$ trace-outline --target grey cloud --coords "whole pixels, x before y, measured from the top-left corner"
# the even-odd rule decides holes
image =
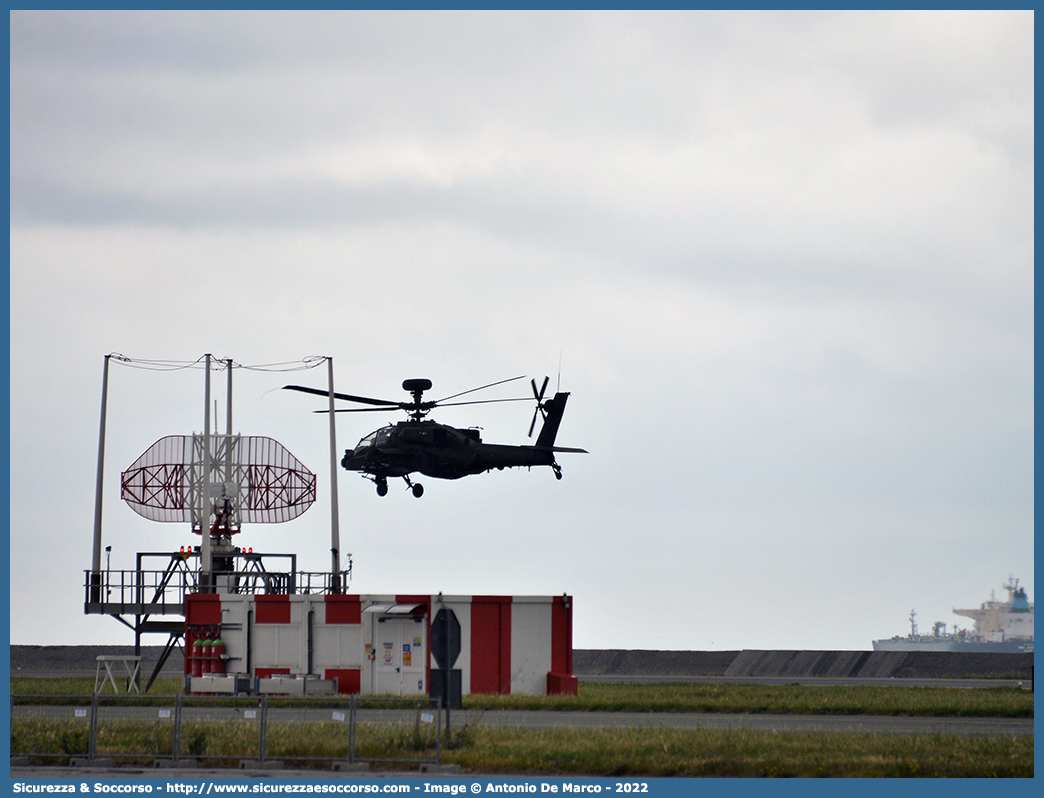
[[[13,595],[43,550],[63,552],[45,564],[71,586],[47,599],[53,630],[11,628],[16,643],[38,634],[86,635],[77,577],[86,543],[65,540],[90,517],[100,360],[105,352],[189,360],[208,350],[253,363],[332,353],[340,390],[385,396],[411,375],[459,390],[518,373],[553,373],[563,355],[563,389],[573,391],[564,442],[593,452],[569,463],[561,485],[533,473],[488,475],[429,490],[423,502],[379,501],[361,480],[341,481],[363,591],[426,590],[433,566],[475,592],[573,591],[586,608],[575,637],[580,646],[702,647],[728,639],[736,646],[862,647],[891,632],[887,610],[867,612],[871,597],[903,595],[902,624],[912,584],[936,597],[975,584],[971,601],[1014,570],[1032,590],[1033,309],[1032,28],[1023,12],[332,12],[13,12],[11,28],[11,254],[12,566]],[[110,451],[117,470],[159,437],[200,427],[198,373],[179,379],[116,374]],[[317,471],[329,456],[311,404],[287,401],[266,379],[242,379],[237,414],[247,434],[272,434]],[[711,610],[685,637],[635,617],[602,617],[618,580]],[[322,563],[327,523],[318,510],[292,529],[249,532]],[[177,540],[184,530],[144,528],[117,503],[107,512],[118,553]],[[443,420],[487,426],[486,439],[522,442],[531,410],[459,411]],[[58,462],[74,485],[49,510],[61,542],[41,541],[35,502]],[[747,618],[771,601],[781,617],[735,630],[735,581],[754,578]],[[488,529],[524,568],[499,571],[495,557],[470,559]],[[451,555],[419,538],[389,542],[368,530],[435,530]],[[378,425],[352,418],[338,426],[343,444]],[[811,574],[845,595],[828,611]],[[810,640],[806,619],[843,632]],[[840,603],[856,614],[829,622]],[[547,563],[549,540],[562,559]]]

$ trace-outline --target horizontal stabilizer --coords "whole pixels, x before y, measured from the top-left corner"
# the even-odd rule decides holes
[[[581,448],[575,448],[551,446],[550,447],[540,446],[525,446],[521,448],[529,448],[542,451],[547,451],[563,453],[590,453],[586,450]]]

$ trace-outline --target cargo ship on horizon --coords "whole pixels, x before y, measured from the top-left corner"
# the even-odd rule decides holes
[[[1008,601],[997,601],[993,595],[977,609],[952,609],[953,613],[974,620],[972,630],[960,629],[954,623],[952,631],[947,632],[945,623],[937,620],[930,634],[918,634],[915,610],[910,613],[911,630],[910,635],[872,641],[874,651],[953,651],[1007,653],[1032,653],[1034,649],[1034,604],[1030,602],[1024,589],[1020,587],[1017,579],[1010,578],[1003,588],[1008,592]]]

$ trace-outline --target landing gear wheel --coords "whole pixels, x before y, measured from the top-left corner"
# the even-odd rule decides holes
[[[419,483],[415,483],[410,487],[414,497],[419,498],[423,495],[424,490],[423,486]]]
[[[556,480],[562,480],[562,472],[561,468],[557,463],[553,463],[552,468],[554,472]]]
[[[379,496],[383,496],[387,495],[389,489],[386,481],[381,480],[376,483],[376,491]]]

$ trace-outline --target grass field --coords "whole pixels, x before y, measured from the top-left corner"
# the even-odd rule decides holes
[[[453,747],[442,749],[442,763],[458,763],[464,772],[541,775],[633,776],[826,777],[1033,777],[1033,737],[963,737],[935,734],[925,736],[833,733],[777,733],[742,730],[605,729],[532,731],[476,727],[455,730]],[[272,724],[267,732],[266,757],[284,760],[288,767],[330,767],[320,759],[345,759],[348,732],[344,723],[325,722],[304,724]],[[202,764],[233,766],[240,759],[257,758],[258,726],[241,721],[193,722],[182,724],[182,755],[198,758]],[[153,721],[109,721],[99,725],[97,756],[119,756],[124,764],[146,766],[153,757],[172,755],[171,725]],[[12,752],[34,752],[39,763],[65,761],[69,755],[85,755],[87,747],[86,723],[18,718],[12,725]],[[432,731],[413,728],[359,725],[357,759],[431,760],[436,755]]]
[[[902,715],[990,717],[1032,717],[1034,710],[1033,693],[1015,688],[931,688],[911,687],[709,684],[685,682],[654,684],[609,684],[580,682],[578,696],[498,696],[468,695],[463,697],[464,709],[515,709],[538,710],[688,712],[855,715]],[[93,678],[63,678],[47,679],[16,677],[11,679],[11,692],[16,695],[89,697],[94,687]],[[178,678],[159,678],[148,696],[172,696],[182,689]],[[309,706],[344,706],[348,697],[307,700]],[[275,699],[281,704],[294,703],[294,699]]]
[[[1033,717],[1033,694],[1016,688],[925,688],[907,687],[715,684],[681,682],[656,684],[622,684],[580,683],[578,697],[490,696],[471,695],[464,698],[464,708],[487,709],[542,709],[612,711],[762,713],[779,714],[971,716],[996,717]]]
[[[534,731],[457,724],[449,747],[443,739],[442,762],[460,764],[464,772],[545,775],[643,776],[838,777],[1033,777],[1033,737],[966,737],[939,734],[779,733],[742,730],[601,729]],[[608,711],[776,713],[1010,717],[1033,717],[1033,694],[1019,690],[995,688],[933,688],[710,685],[691,683],[640,685],[581,683],[578,697],[465,696],[465,709],[524,709]],[[345,758],[348,743],[346,723],[271,723],[266,734],[266,756],[285,760],[288,766],[329,767],[322,759]],[[185,721],[181,731],[181,754],[218,764],[256,756],[259,730],[255,721]],[[173,740],[170,722],[108,720],[98,726],[97,755],[120,757],[126,764],[147,764],[153,757],[171,755]],[[34,752],[43,763],[86,753],[87,729],[85,721],[14,718],[11,730],[11,752]],[[418,724],[393,727],[359,724],[357,758],[433,759],[435,742],[433,729]],[[39,702],[71,703],[57,696],[77,695],[88,701],[94,679],[12,679],[12,694],[34,694]],[[178,679],[158,683],[150,696],[172,696],[181,687]],[[307,706],[345,706],[345,699],[308,700]],[[281,699],[271,704],[301,704],[301,700]]]

